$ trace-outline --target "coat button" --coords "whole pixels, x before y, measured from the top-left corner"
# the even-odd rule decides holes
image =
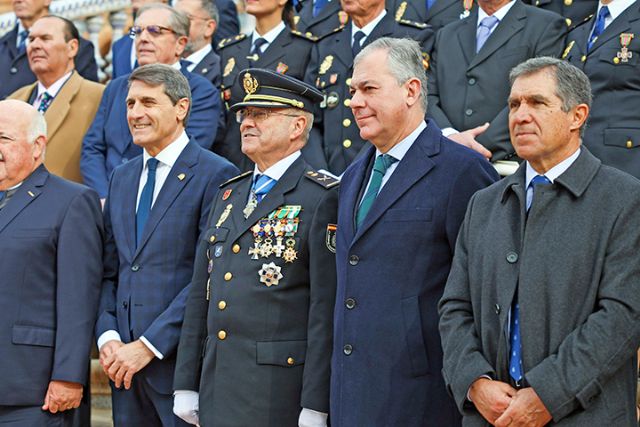
[[[586,55],[583,55],[581,58],[581,62],[585,62],[587,58]]]
[[[12,74],[16,74],[18,71],[16,67],[12,67],[10,70],[11,75]]]
[[[632,148],[633,146],[633,142],[631,140],[627,140],[626,143],[626,148]]]
[[[345,305],[347,309],[351,310],[352,309],[356,306],[356,302],[355,299],[351,298],[347,298],[345,301]]]
[[[222,300],[218,302],[218,308],[219,310],[223,310],[225,309],[227,305],[225,301],[223,300]]]
[[[352,354],[353,349],[352,345],[348,344],[345,344],[343,348],[343,353],[348,356]]]
[[[465,115],[468,116],[469,116],[473,115],[474,111],[471,109],[466,109],[465,111]]]
[[[567,6],[571,6],[573,2],[573,0],[564,0],[564,5]]]
[[[294,365],[295,361],[292,357],[288,357],[287,360],[287,364],[290,366]]]
[[[468,84],[471,85],[475,85],[476,83],[476,79],[472,77],[468,79]]]
[[[359,257],[356,255],[352,255],[349,257],[349,261],[350,265],[354,266],[358,264],[359,261]]]
[[[231,272],[227,272],[226,274],[225,272],[224,279],[225,281],[229,281],[231,280],[233,276]]]
[[[222,330],[220,330],[217,334],[218,339],[223,340],[227,337],[227,335],[226,331]]]
[[[513,264],[517,262],[518,258],[518,254],[514,252],[509,252],[506,257],[506,259],[509,263]]]
[[[352,144],[351,140],[347,139],[345,139],[342,144],[344,148],[350,148]]]
[[[344,119],[342,123],[343,125],[343,127],[349,127],[351,123],[351,120],[347,118],[348,119]]]
[[[139,265],[135,264],[131,267],[131,271],[135,272],[139,271],[140,267]]]
[[[347,78],[345,81],[346,85],[349,86],[350,86],[352,80],[351,78]]]
[[[346,107],[350,107],[350,104],[351,100],[349,99],[345,99],[343,102],[344,106]]]
[[[499,315],[501,310],[500,306],[499,304],[495,304],[495,307],[494,305],[496,315]]]
[[[213,235],[212,236],[211,235],[209,239],[210,243],[211,243],[215,242],[216,238],[217,237]]]
[[[572,20],[570,18],[566,18],[566,23],[568,27],[570,27],[572,23]]]
[[[236,244],[234,244],[232,248],[233,253],[237,254],[238,253],[239,253],[241,249],[240,245]]]
[[[614,57],[613,59],[613,63],[615,64],[619,64],[620,63],[620,59],[618,57]]]

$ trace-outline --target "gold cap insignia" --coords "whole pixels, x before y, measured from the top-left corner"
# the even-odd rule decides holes
[[[245,73],[243,80],[243,87],[245,91],[248,95],[250,95],[256,92],[258,88],[258,82],[256,78],[254,77],[249,73]]]

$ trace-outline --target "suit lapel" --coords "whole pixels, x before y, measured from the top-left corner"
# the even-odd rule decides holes
[[[121,204],[121,209],[117,209],[120,213],[119,223],[123,225],[124,237],[129,250],[128,253],[132,260],[136,247],[136,209],[137,197],[140,180],[140,176],[142,172],[142,155],[131,160],[132,167],[127,167],[123,169],[123,175],[122,180],[123,184],[122,188],[124,200],[114,200],[109,193],[109,202],[110,206],[114,204]]]
[[[71,102],[79,90],[82,82],[81,77],[75,72],[73,72],[69,79],[65,83],[54,99],[51,105],[46,111],[45,116],[47,123],[49,141],[51,140],[63,122],[69,111],[71,106]]]
[[[497,26],[486,41],[484,45],[476,55],[471,62],[468,69],[475,67],[496,52],[502,46],[506,43],[517,33],[525,27],[526,19],[526,12],[524,6],[521,2],[517,1],[507,13],[503,20],[497,24]],[[475,36],[474,38],[473,47],[475,51]]]
[[[292,37],[289,32],[289,28],[285,28],[276,38],[273,42],[268,45],[266,49],[255,64],[256,67],[265,68],[275,68],[271,66],[277,61],[282,59],[287,52],[287,47],[292,41]]]
[[[469,17],[463,20],[463,25],[457,35],[461,50],[465,58],[466,64],[470,64],[473,60],[476,54],[475,52],[476,42],[476,32],[477,28],[476,25],[478,17],[478,13],[477,8],[474,8]],[[439,55],[448,55],[444,51],[443,53],[439,53]]]
[[[18,32],[18,26],[17,23],[13,29],[12,29],[9,37],[5,41],[6,46],[10,53],[11,60],[15,60],[18,56],[17,42]]]
[[[379,38],[390,36],[393,36],[393,32],[395,24],[392,13],[387,12],[387,13],[374,28],[364,41],[361,48],[363,48],[370,44]]]
[[[630,6],[607,27],[595,42],[589,52],[590,54],[595,51],[601,46],[613,38],[618,37],[621,33],[628,32],[631,27],[631,22],[640,19],[640,11],[635,3]],[[589,30],[588,34],[591,34],[591,30],[593,26],[592,22],[590,22]]]
[[[344,207],[344,211],[349,215],[344,224],[341,224],[342,227],[347,227],[344,230],[347,242],[351,243],[355,234],[355,214],[357,213],[360,191],[364,185],[364,181],[367,177],[367,169],[372,162],[372,157],[375,156],[375,148],[371,144],[366,153],[354,166],[353,174],[351,179],[347,181],[342,181],[340,185],[340,193],[345,195],[341,201]]]
[[[42,164],[26,179],[13,195],[5,207],[0,210],[0,234],[8,224],[23,210],[41,194],[41,189],[45,184],[50,174]]]
[[[351,46],[351,25],[346,25],[341,32],[338,33],[334,40],[334,47],[333,47],[327,51],[331,53],[334,53],[337,57],[344,65],[346,69],[351,70],[353,61],[353,58]]]

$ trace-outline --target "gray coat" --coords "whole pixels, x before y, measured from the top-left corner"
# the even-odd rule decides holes
[[[513,175],[475,194],[471,200],[458,239],[452,268],[440,305],[440,328],[444,353],[443,373],[446,384],[464,415],[463,426],[488,425],[466,398],[467,390],[474,380],[484,374],[508,383],[508,317],[516,289],[518,293],[525,379],[535,390],[553,417],[551,425],[572,426],[635,426],[636,352],[640,339],[640,226],[640,183],[635,178],[604,165],[584,148],[575,163],[550,185],[537,187],[525,227],[525,165]]]

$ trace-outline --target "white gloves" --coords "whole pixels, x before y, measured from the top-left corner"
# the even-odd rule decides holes
[[[173,410],[174,414],[186,422],[193,425],[199,426],[199,393],[194,391],[186,390],[177,390],[174,394],[174,403]]]

